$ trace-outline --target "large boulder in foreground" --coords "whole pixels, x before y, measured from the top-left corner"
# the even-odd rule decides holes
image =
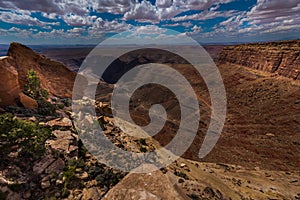
[[[15,67],[15,63],[13,59],[9,57],[5,56],[4,57],[0,57],[0,107],[1,107],[9,105],[17,105],[17,101],[19,97],[19,94],[21,91],[19,84],[18,77],[18,72]]]
[[[182,192],[180,188],[176,186],[166,174],[164,174],[159,170],[151,173],[143,174],[137,173],[133,173],[129,174],[123,179],[107,193],[103,199],[106,200],[128,200],[135,199],[156,200],[162,199],[167,200],[188,200],[189,198]]]

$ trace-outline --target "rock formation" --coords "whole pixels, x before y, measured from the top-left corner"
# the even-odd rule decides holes
[[[26,108],[30,109],[31,108],[36,109],[34,108],[38,108],[38,104],[37,101],[36,101],[30,97],[24,94],[25,93],[20,93],[19,96],[20,103]]]
[[[9,57],[1,57],[0,60],[0,81],[1,79],[0,86],[0,106],[15,105],[16,105],[16,98],[17,100],[21,91],[18,80],[18,73],[14,66],[15,66],[15,63],[13,59]]]
[[[0,106],[2,107],[10,105],[16,105],[22,100],[24,100],[24,95],[23,92],[26,81],[27,74],[30,69],[36,71],[37,75],[41,82],[41,87],[45,89],[52,95],[62,98],[70,98],[72,95],[73,84],[76,76],[76,73],[67,68],[66,66],[59,62],[50,59],[46,57],[35,52],[29,48],[21,44],[17,43],[11,43],[8,52],[7,56],[1,57],[0,60]],[[37,107],[32,105],[28,107]],[[26,101],[28,102],[28,98],[25,97],[27,99]]]
[[[170,200],[172,199],[185,200],[189,199],[178,186],[170,181],[170,178],[159,170],[154,172],[146,174],[129,174],[122,180],[112,189],[108,192],[104,199],[105,200],[118,200],[140,199],[158,200],[161,199]]]
[[[11,43],[7,55],[13,59],[16,63],[15,67],[18,72],[18,76],[19,82],[21,89],[23,89],[26,82],[26,78],[28,70],[32,69],[36,71],[41,81],[41,86],[47,90],[55,96],[62,97],[71,97],[73,87],[73,83],[76,77],[76,73],[68,69],[66,66],[59,62],[50,59],[33,51],[33,50],[21,44],[17,43]]]
[[[221,64],[229,63],[239,65],[272,73],[276,73],[283,76],[297,80],[300,80],[300,40],[294,40],[292,41],[273,42],[265,43],[247,44],[232,46],[225,47],[221,53],[219,60]]]

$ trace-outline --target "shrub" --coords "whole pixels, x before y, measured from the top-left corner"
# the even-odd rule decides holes
[[[37,76],[36,72],[34,70],[30,69],[28,72],[26,79],[27,79],[27,82],[25,86],[25,93],[29,95],[31,97],[35,99],[37,99],[41,97],[43,92],[42,91],[40,84],[40,81],[38,77]]]
[[[146,140],[143,138],[142,138],[139,140],[140,144],[141,144],[145,146],[147,146]]]
[[[140,151],[143,153],[147,152],[147,149],[144,147],[140,147]]]
[[[174,174],[175,175],[179,177],[181,177],[187,180],[189,180],[188,176],[184,173],[182,172],[175,171]]]
[[[199,200],[200,199],[196,194],[192,193],[193,194],[188,194],[189,197],[193,200]]]
[[[12,114],[4,114],[0,116],[0,139],[5,144],[1,146],[0,155],[2,154],[5,155],[9,151],[11,146],[17,145],[21,147],[21,151],[19,152],[21,156],[30,156],[34,158],[38,158],[42,156],[45,152],[45,148],[44,144],[47,139],[51,136],[50,130],[40,126],[32,122],[27,121],[14,118]]]
[[[49,116],[51,115],[55,115],[56,113],[56,106],[52,104],[51,103],[44,100],[38,100],[38,104],[39,106],[38,110],[38,114],[43,115]]]

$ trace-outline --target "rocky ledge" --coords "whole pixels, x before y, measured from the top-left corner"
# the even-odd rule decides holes
[[[300,80],[300,40],[294,40],[290,41],[274,42],[265,43],[261,43],[247,44],[232,46],[228,46],[223,49],[219,58],[219,63],[224,64],[229,63],[251,68],[277,74],[283,76],[297,80]]]

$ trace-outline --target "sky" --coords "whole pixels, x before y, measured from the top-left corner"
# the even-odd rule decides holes
[[[168,37],[168,32],[165,28],[174,30],[185,36],[189,36],[200,43],[235,43],[296,39],[300,39],[300,0],[294,0],[152,0],[148,1],[144,0],[0,0],[0,44],[8,44],[14,41],[26,44],[68,44],[72,45],[83,44],[97,44],[107,38],[122,32],[134,30],[143,33],[152,34],[154,39],[159,36],[161,38]]]

